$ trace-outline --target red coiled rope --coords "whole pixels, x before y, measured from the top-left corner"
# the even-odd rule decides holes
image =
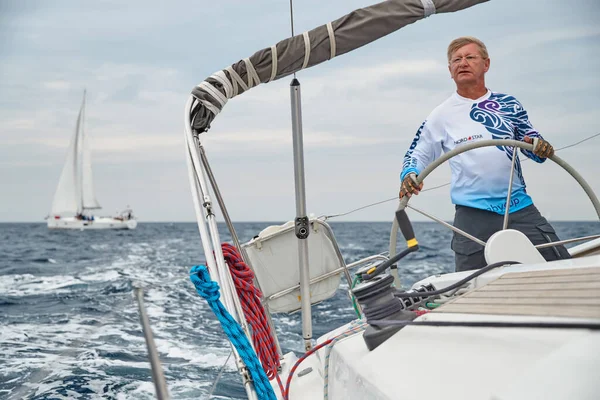
[[[222,249],[224,258],[231,272],[238,296],[240,300],[245,317],[252,329],[252,338],[255,349],[269,380],[271,380],[275,377],[279,378],[277,372],[280,362],[275,341],[270,332],[269,325],[264,308],[261,302],[262,293],[253,283],[254,275],[253,271],[246,265],[238,251],[235,247],[227,243],[222,243]]]

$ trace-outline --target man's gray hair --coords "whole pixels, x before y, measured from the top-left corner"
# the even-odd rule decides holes
[[[489,57],[488,54],[487,49],[484,43],[480,40],[474,37],[469,36],[459,37],[459,38],[455,39],[449,44],[447,52],[448,62],[450,61],[452,54],[460,48],[466,45],[474,43],[479,47],[480,54],[483,59],[487,59]]]

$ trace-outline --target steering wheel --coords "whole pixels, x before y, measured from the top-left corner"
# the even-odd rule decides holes
[[[458,147],[446,153],[426,167],[417,177],[417,187],[430,174],[439,166],[454,157],[467,151],[482,147],[501,146],[507,146],[532,151],[533,145],[525,142],[505,139],[491,139],[487,140],[483,140]],[[600,202],[589,185],[577,171],[567,163],[555,154],[548,158],[559,165],[575,179],[583,189],[591,201],[600,220]],[[390,241],[389,252],[390,258],[396,254],[396,248],[398,225],[397,217],[395,218],[392,225],[392,230],[390,236]],[[486,243],[430,215],[423,213],[426,216],[439,222],[460,234],[484,246]],[[513,166],[511,170],[510,185],[508,192],[506,205],[510,204],[510,198],[512,190],[512,181],[514,174],[514,166],[517,155],[515,151],[513,154]],[[409,196],[404,196],[400,201],[397,213],[404,210],[408,206]],[[508,214],[506,211],[503,227],[503,229],[507,229]],[[550,243],[536,246],[549,247],[559,242]]]

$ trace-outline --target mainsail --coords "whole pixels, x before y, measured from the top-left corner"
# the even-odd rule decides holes
[[[281,41],[275,45],[261,50],[252,55],[212,75],[193,89],[192,94],[197,100],[191,110],[194,130],[205,132],[210,128],[210,124],[229,99],[244,92],[261,83],[266,83],[289,75],[302,69],[311,67],[351,51],[389,34],[405,26],[436,13],[448,13],[464,9],[489,0],[388,0],[368,7],[356,10],[336,20],[299,35]]]
[[[89,146],[86,139],[84,131],[85,101],[85,91],[84,98],[77,119],[75,132],[71,141],[64,166],[59,181],[52,205],[51,215],[73,215],[82,213],[86,209],[101,208],[96,199],[93,187],[91,161]]]

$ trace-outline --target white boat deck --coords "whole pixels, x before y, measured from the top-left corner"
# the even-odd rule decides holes
[[[328,379],[324,373],[324,350],[310,356],[299,370],[311,371],[302,376],[294,376],[289,399],[300,400],[323,398],[322,388],[327,382],[329,399],[368,399],[379,400],[396,399],[517,400],[534,399],[557,400],[561,399],[596,400],[600,392],[600,383],[597,372],[600,368],[600,331],[587,329],[466,327],[454,326],[406,326],[372,351],[368,350],[360,333],[337,342],[330,353]],[[476,322],[598,323],[600,317],[600,261],[597,255],[586,259],[568,260],[537,265],[504,267],[480,276],[475,289],[418,318],[417,321]],[[350,324],[319,338],[319,344],[349,328]]]
[[[595,400],[600,390],[597,372],[600,368],[600,332],[584,330],[471,327],[441,327],[407,326],[371,352],[367,348],[360,333],[338,342],[331,352],[328,385],[329,400],[348,399],[398,400],[402,399],[509,400],[541,399],[550,400],[564,399]],[[417,320],[423,321],[558,322],[591,322],[590,319],[529,316],[487,315],[444,313],[428,313]],[[315,392],[314,383],[323,378],[322,369],[300,378],[294,377],[290,398],[303,400],[323,398],[321,393]],[[314,354],[303,367],[323,365]]]
[[[434,312],[449,313],[483,314],[504,315],[519,315],[584,318],[600,318],[600,267],[555,270],[548,270],[508,273],[489,283],[447,303],[439,308]]]

